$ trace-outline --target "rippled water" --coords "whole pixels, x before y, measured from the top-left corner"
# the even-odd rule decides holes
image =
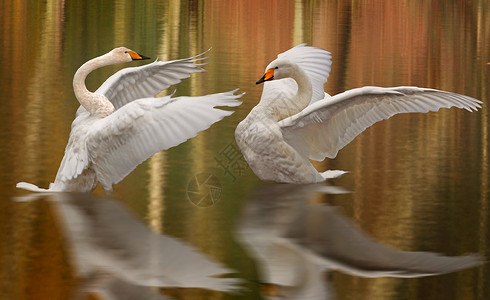
[[[316,291],[319,299],[335,296],[340,299],[486,299],[490,294],[490,268],[488,264],[442,275],[416,278],[387,278],[386,262],[398,273],[423,275],[421,269],[408,268],[397,251],[423,251],[427,268],[438,261],[431,252],[453,257],[476,253],[488,259],[490,255],[488,129],[490,11],[488,1],[152,1],[145,3],[138,1],[92,2],[48,0],[37,4],[18,1],[0,3],[0,89],[0,179],[0,299],[88,299],[90,295],[110,294],[145,295],[149,299],[254,299],[277,293],[298,300],[297,291]],[[69,195],[18,200],[24,193],[15,189],[15,182],[26,181],[45,187],[53,181],[61,160],[77,105],[70,83],[77,68],[87,60],[123,45],[156,59],[167,60],[188,57],[212,48],[206,73],[195,74],[176,87],[176,95],[201,95],[239,88],[246,93],[237,112],[186,143],[155,155],[122,181],[108,200],[88,195]],[[453,109],[427,114],[400,115],[369,128],[340,152],[337,158],[316,164],[319,169],[348,169],[351,173],[330,183],[353,193],[313,194],[300,187],[263,193],[266,188],[247,167],[228,158],[236,158],[233,130],[259,100],[262,87],[254,85],[268,63],[280,53],[302,42],[326,49],[333,54],[332,72],[325,87],[330,94],[365,85],[389,86],[412,85],[435,88],[475,97],[485,102],[483,110],[473,113]],[[121,65],[97,70],[86,80],[90,90],[94,90]],[[236,271],[208,284],[200,280],[213,268],[225,268]],[[389,246],[396,254],[375,250],[392,259],[385,261],[368,255],[374,244]],[[244,290],[237,294],[209,290],[239,280]],[[471,265],[463,258],[444,262],[447,271]],[[197,190],[198,185],[209,178],[215,187],[209,194]],[[346,248],[338,253],[332,250],[346,242]],[[143,267],[160,266],[152,273]],[[321,213],[320,221],[315,221],[314,212]],[[105,194],[99,187],[95,195]]]

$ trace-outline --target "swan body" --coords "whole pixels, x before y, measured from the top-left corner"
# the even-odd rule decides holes
[[[331,54],[325,50],[301,44],[281,54],[267,66],[265,74],[256,84],[264,83],[263,93],[260,102],[236,128],[235,137],[240,150],[256,175],[262,180],[289,183],[314,183],[341,176],[347,171],[331,170],[321,173],[311,164],[310,159],[320,161],[326,158],[335,158],[338,152],[364,130],[375,123],[399,113],[405,113],[437,111],[441,108],[457,107],[472,111],[481,107],[481,101],[467,96],[433,89],[403,86],[390,88],[372,87],[363,87],[354,89],[332,96],[325,93],[323,87],[327,80],[331,67]]]
[[[19,182],[16,187],[36,192],[71,191],[84,192],[93,190],[99,182],[106,191],[111,191],[113,184],[117,184],[141,163],[159,151],[179,145],[233,112],[214,108],[218,106],[237,106],[242,103],[237,100],[242,95],[234,95],[236,90],[223,93],[194,97],[153,97],[158,93],[172,85],[179,83],[192,73],[205,71],[200,66],[203,59],[202,54],[189,58],[166,62],[158,61],[143,66],[123,69],[115,73],[102,84],[96,92],[89,92],[85,85],[85,79],[90,72],[100,67],[148,58],[124,47],[120,47],[85,63],[76,72],[73,81],[73,86],[76,97],[81,105],[76,113],[76,117],[72,124],[69,140],[59,169],[54,182],[50,184],[49,189],[43,189],[29,183]]]

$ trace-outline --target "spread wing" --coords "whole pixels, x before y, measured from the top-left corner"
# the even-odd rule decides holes
[[[353,89],[315,103],[311,104],[301,112],[279,122],[280,127],[287,142],[293,146],[298,152],[311,159],[321,161],[326,157],[335,158],[339,150],[350,142],[365,129],[377,122],[386,119],[398,113],[405,113],[437,111],[441,108],[459,107],[471,111],[480,108],[481,101],[470,97],[458,94],[431,89],[412,87],[398,87],[390,88],[368,87]]]
[[[311,103],[324,98],[324,86],[330,73],[332,61],[330,53],[322,49],[314,47],[306,46],[306,44],[302,44],[278,55],[278,59],[286,59],[299,65],[301,69],[305,71],[311,82],[313,91]],[[264,83],[263,94],[262,92],[261,103],[266,102],[273,101],[277,99],[289,99],[296,94],[297,88],[297,83],[292,79],[288,78],[286,79],[276,80]]]
[[[79,115],[72,123],[69,140],[65,149],[65,153],[57,173],[55,181],[55,184],[69,181],[79,176],[89,166],[90,162],[85,140],[86,140],[86,133],[91,126],[84,121],[89,114],[85,109],[82,116]]]
[[[107,79],[99,88],[96,92],[105,96],[112,102],[116,110],[122,107],[128,103],[137,99],[143,98],[152,97],[171,86],[179,83],[184,79],[190,77],[191,73],[206,71],[198,67],[204,64],[199,63],[207,57],[202,57],[207,51],[196,56],[189,58],[171,61],[157,61],[143,66],[127,68],[120,70]]]
[[[208,128],[214,123],[234,112],[214,108],[218,106],[238,106],[242,102],[235,100],[242,95],[234,95],[234,91],[197,97],[180,97],[172,98],[168,96],[160,98],[146,98],[136,100],[122,107],[107,117],[94,124],[89,133],[87,140],[87,150],[96,171],[98,179],[106,190],[110,190],[114,184],[119,182],[142,162],[157,152],[178,145],[195,136],[199,132]]]

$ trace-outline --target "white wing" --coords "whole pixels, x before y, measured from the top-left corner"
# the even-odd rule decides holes
[[[86,144],[86,134],[90,129],[91,123],[86,121],[89,114],[86,110],[83,110],[84,114],[83,116],[77,116],[72,124],[69,140],[65,149],[65,153],[56,176],[55,183],[60,183],[69,181],[79,176],[89,166],[90,162]]]
[[[107,97],[113,104],[116,110],[128,103],[137,99],[151,97],[173,85],[180,83],[182,79],[189,78],[191,73],[206,71],[198,67],[204,64],[194,64],[205,59],[200,57],[208,51],[194,57],[166,62],[158,61],[142,66],[122,69],[111,76],[99,87],[95,93],[101,94]]]
[[[302,70],[304,70],[309,78],[312,85],[313,93],[311,102],[315,102],[324,98],[324,85],[327,81],[331,68],[332,61],[330,53],[322,49],[314,47],[306,46],[306,44],[301,44],[285,52],[278,55],[278,59],[286,59],[299,65]],[[279,95],[288,99],[295,95],[297,90],[297,83],[292,79],[288,78],[286,79],[265,82],[261,100],[260,102],[277,100]]]
[[[481,101],[467,96],[431,89],[412,87],[398,87],[390,88],[368,87],[353,89],[315,103],[311,104],[301,112],[279,122],[284,136],[285,140],[306,157],[320,161],[326,157],[335,158],[339,150],[350,142],[365,129],[377,122],[388,118],[399,113],[404,113],[437,111],[441,108],[459,107],[471,111],[480,108]]]
[[[242,102],[235,100],[242,95],[234,95],[234,91],[197,97],[170,97],[138,99],[122,107],[107,117],[95,124],[89,133],[87,144],[88,153],[96,171],[98,180],[106,190],[110,190],[112,186],[120,181],[141,163],[157,152],[178,145],[195,136],[199,132],[208,128],[214,123],[234,112],[213,108],[217,106],[238,106]]]

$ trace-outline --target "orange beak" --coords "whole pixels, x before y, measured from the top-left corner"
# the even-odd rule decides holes
[[[150,58],[139,54],[134,51],[129,51],[128,53],[134,61],[135,60],[139,60],[150,59]]]
[[[269,81],[274,79],[274,69],[268,69],[262,78],[257,81],[256,84],[258,84],[262,83],[266,81]]]

